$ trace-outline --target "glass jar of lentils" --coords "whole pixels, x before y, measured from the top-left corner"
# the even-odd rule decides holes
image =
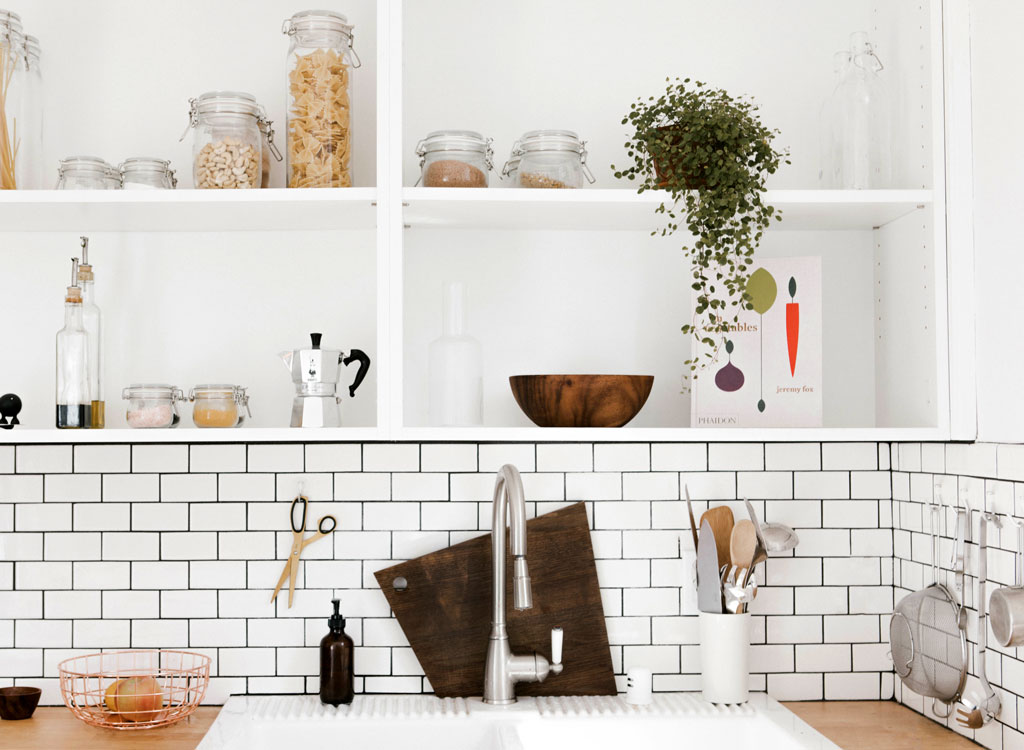
[[[584,177],[590,184],[596,180],[586,164],[587,153],[585,144],[575,132],[566,130],[536,130],[526,132],[513,147],[511,158],[520,157],[519,167],[515,183],[518,187],[533,188],[582,188]]]
[[[353,27],[344,15],[330,11],[311,10],[297,13],[283,23],[282,30],[289,38],[287,62],[288,90],[287,133],[287,186],[293,188],[351,187],[352,183],[350,163],[352,151],[351,80],[349,71],[362,65],[353,48]]]
[[[269,183],[269,163],[268,150],[279,161],[283,158],[273,142],[273,127],[262,106],[248,92],[212,91],[190,101],[190,128],[195,130],[193,141],[193,175],[194,187],[200,189],[247,189],[267,187]],[[262,148],[265,141],[267,149]]]
[[[491,140],[474,131],[460,130],[431,131],[417,146],[416,152],[420,159],[422,185],[426,187],[488,187],[488,173],[493,169]]]

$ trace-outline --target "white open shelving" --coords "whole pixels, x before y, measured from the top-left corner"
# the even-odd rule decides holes
[[[682,36],[648,25],[621,40],[647,46],[610,57],[594,39],[621,16],[610,1],[572,0],[555,8],[535,0],[495,12],[518,50],[527,33],[537,35],[532,53],[506,66],[507,39],[489,51],[491,31],[470,0],[333,0],[327,5],[357,20],[357,47],[365,65],[354,74],[357,153],[354,189],[198,191],[187,188],[188,144],[176,144],[184,121],[183,100],[232,77],[266,103],[283,137],[283,39],[275,33],[280,20],[298,8],[288,0],[253,0],[237,34],[218,55],[206,60],[202,44],[180,44],[198,28],[208,9],[198,0],[187,0],[172,12],[152,0],[131,6],[99,0],[86,27],[72,34],[62,16],[74,8],[74,0],[42,0],[24,13],[28,24],[44,23],[48,81],[72,64],[82,67],[64,92],[81,109],[84,85],[94,85],[93,99],[105,105],[128,90],[142,91],[137,109],[119,98],[112,115],[160,114],[159,138],[140,128],[130,135],[131,148],[172,156],[183,186],[174,192],[62,192],[50,190],[0,193],[0,268],[15,268],[17,295],[0,297],[0,315],[8,329],[23,314],[38,347],[0,361],[0,391],[29,391],[39,403],[52,398],[50,332],[57,329],[63,264],[82,233],[95,233],[102,265],[101,302],[140,290],[115,288],[112,280],[154,283],[163,293],[121,337],[106,346],[127,363],[140,329],[166,339],[199,379],[203,361],[232,356],[246,365],[234,381],[253,382],[254,419],[238,430],[199,430],[184,423],[173,431],[125,429],[118,397],[131,376],[106,371],[109,430],[61,431],[47,428],[53,405],[35,403],[26,426],[0,433],[0,443],[94,442],[906,440],[946,439],[967,434],[951,423],[950,368],[958,332],[947,309],[945,139],[958,137],[944,128],[942,0],[903,5],[857,0],[827,10],[812,0],[795,0],[786,39],[772,39],[756,21],[777,12],[758,7],[713,9],[697,0],[636,10],[638,15],[677,12],[704,23],[680,26]],[[788,136],[794,164],[771,181],[766,200],[784,215],[763,242],[768,255],[820,252],[828,262],[826,283],[858,301],[856,335],[832,359],[831,384],[851,397],[821,429],[689,429],[678,377],[684,357],[677,328],[689,284],[676,242],[649,237],[665,220],[655,210],[667,196],[658,190],[641,194],[611,176],[608,164],[621,156],[621,110],[634,95],[659,89],[667,64],[760,98],[766,119]],[[815,190],[815,89],[828,85],[830,53],[857,24],[871,28],[900,78],[898,124],[909,134],[899,153],[898,190]],[[578,128],[588,140],[597,185],[576,191],[512,190],[493,176],[490,189],[413,188],[418,168],[411,146],[430,129],[470,126],[495,137],[499,168],[508,143],[523,130],[555,122]],[[589,354],[576,346],[627,352],[623,371],[655,371],[657,391],[634,425],[617,430],[536,428],[517,410],[504,379],[519,372],[507,350],[547,355],[551,371],[583,371]],[[423,416],[424,352],[438,318],[437,279],[460,275],[479,293],[475,333],[492,353],[486,426],[453,430],[426,426]],[[329,345],[366,350],[374,360],[366,386],[343,410],[349,427],[315,430],[286,428],[290,385],[273,352],[304,344],[306,332],[321,328]],[[181,67],[180,86],[132,89],[140,71],[90,67],[97,34],[118,37],[148,12],[166,26],[158,41],[128,37],[129,57],[165,44],[191,50],[179,64],[156,59],[155,76]],[[57,155],[112,147],[111,123],[87,118],[55,128],[68,145],[51,147]],[[560,279],[607,340],[577,335],[551,293]],[[660,314],[617,309],[615,299],[642,300],[646,295],[670,305]],[[506,306],[490,282],[497,274],[523,304]],[[182,267],[150,260],[177,247],[188,249]],[[556,370],[561,349],[572,353],[578,369]],[[535,343],[540,326],[565,337]],[[736,36],[725,49],[714,40],[727,27]],[[650,327],[663,328],[664,345],[650,343]],[[567,66],[556,45],[571,36]],[[776,69],[762,65],[769,50],[777,50]],[[586,82],[600,75],[608,86],[591,90]],[[48,117],[54,117],[64,101],[49,101]],[[621,280],[623,295],[604,286]],[[207,341],[205,322],[220,335]],[[226,290],[224,305],[209,303]],[[651,263],[647,277],[633,271]]]
[[[376,225],[376,188],[331,189],[300,191],[277,188],[260,190],[88,191],[66,191],[50,190],[5,192],[0,197],[0,226],[3,232],[177,232],[289,231],[297,227],[314,231],[374,229]]]
[[[623,230],[651,231],[662,226],[664,218],[653,210],[671,198],[664,191],[647,191],[643,193],[621,188],[558,191],[474,189],[453,190],[441,188],[406,188],[402,191],[405,223],[411,228],[457,228],[511,230],[533,229],[598,231]],[[866,230],[882,226],[932,204],[931,190],[768,190],[764,201],[780,210],[783,219],[772,224],[772,229],[795,230]]]

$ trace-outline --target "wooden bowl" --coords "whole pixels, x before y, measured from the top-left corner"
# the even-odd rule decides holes
[[[0,719],[9,720],[21,720],[30,718],[39,703],[41,695],[41,688],[22,686],[0,688]]]
[[[643,407],[651,392],[654,377],[646,375],[521,375],[508,378],[516,401],[525,414],[537,425],[543,427],[620,427],[630,422]]]

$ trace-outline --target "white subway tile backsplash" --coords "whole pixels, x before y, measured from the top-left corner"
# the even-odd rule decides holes
[[[160,593],[160,618],[180,618],[217,617],[217,592],[210,590],[165,590]],[[190,645],[208,645],[194,642]],[[129,615],[134,618],[140,615]]]
[[[126,647],[130,644],[131,636],[131,624],[129,620],[115,620],[112,616],[108,615],[102,619],[87,620],[82,618],[73,620],[72,643],[73,648],[90,649],[117,649]]]
[[[209,473],[246,472],[247,456],[246,446],[241,444],[206,444],[190,446],[189,457],[189,471],[193,473]]]
[[[170,560],[210,560],[217,559],[217,534],[213,532],[165,532],[160,534],[161,559]]]
[[[474,444],[446,444],[426,443],[421,446],[421,470],[425,472],[476,472],[478,468],[478,446]],[[357,467],[347,471],[359,471]],[[309,460],[307,451],[307,464]]]
[[[739,496],[751,499],[793,499],[793,475],[789,472],[776,471],[774,472],[737,472],[737,492]]]
[[[131,529],[131,514],[132,506],[127,503],[88,503],[84,504],[75,504],[73,514],[73,526],[75,531],[126,531]]]
[[[706,471],[708,467],[708,445],[699,443],[656,443],[651,445],[651,471],[698,472]]]
[[[73,573],[74,589],[79,590],[106,590],[127,589],[133,587],[131,579],[133,571],[132,563],[125,562],[95,561],[73,562]],[[174,585],[171,581],[164,579],[159,579],[159,585],[164,586]],[[134,564],[136,570],[148,563],[139,562]]]
[[[157,502],[160,498],[160,477],[156,474],[112,474],[102,476],[102,498],[103,502],[116,503]]]
[[[131,527],[133,531],[142,531],[187,530],[189,526],[189,505],[173,503],[147,503],[132,506],[131,521]]]
[[[449,496],[448,474],[440,473],[392,473],[391,499],[397,501],[429,501],[448,500]]]
[[[131,469],[133,473],[163,473],[188,472],[189,446],[185,445],[136,444],[131,446]]]
[[[594,445],[594,470],[598,472],[646,472],[651,470],[651,449],[649,444],[643,443],[608,443]]]
[[[815,443],[771,443],[765,445],[765,469],[769,471],[777,471],[781,470],[790,471],[802,470],[807,471],[821,470],[821,444]]]
[[[16,533],[0,533],[0,560],[18,561],[23,560],[41,560],[43,556],[43,534],[35,532],[18,532]]]
[[[273,474],[262,474],[250,473],[248,474],[228,474],[219,476],[217,487],[218,499],[223,502],[267,502],[274,501],[276,497],[276,489],[275,478]],[[210,488],[206,487],[205,492],[208,497]]]
[[[836,471],[820,472],[794,472],[795,491],[794,496],[798,499],[844,499],[850,497],[850,476],[848,472]]]
[[[101,560],[101,534],[93,532],[46,532],[44,538],[43,554],[46,560]]]
[[[130,577],[131,581],[130,587],[137,590],[156,589],[189,589],[189,563],[185,561],[136,561],[131,563]],[[115,563],[120,566],[128,563]]]
[[[536,449],[536,470],[540,472],[585,472],[593,470],[593,458],[594,446],[589,444],[554,443],[556,444],[537,444]]]
[[[74,472],[79,473],[122,473],[131,471],[131,445],[75,445],[74,450]]]
[[[15,510],[15,529],[19,531],[70,531],[72,527],[72,504],[48,504],[27,503],[16,505]]]
[[[15,565],[14,581],[18,591],[37,590],[47,591],[57,589],[72,589],[72,562],[20,562]]]
[[[646,472],[642,473],[633,472],[622,474],[622,484],[623,500],[678,500],[680,496],[679,485],[679,475],[674,472]]]
[[[162,502],[211,502],[217,500],[217,474],[169,474],[161,476],[160,498]]]
[[[708,446],[708,467],[709,471],[723,470],[736,471],[740,470],[753,471],[763,471],[765,467],[765,458],[764,445],[759,443],[725,443],[717,444],[713,443]]]
[[[101,479],[100,475],[78,474],[58,474],[56,475],[46,475],[44,490],[46,502],[99,502],[101,498]]]
[[[9,468],[4,473],[39,474],[70,473],[73,469],[73,458],[72,447],[67,445],[21,445],[4,448],[5,454],[9,459],[11,450],[15,452],[14,470]]]
[[[415,444],[364,444],[362,454],[362,465],[363,471],[372,472],[414,472],[420,470],[419,457],[420,446]]]
[[[886,696],[895,690],[891,664],[885,658],[888,616],[893,604],[894,556],[898,583],[911,588],[927,580],[928,538],[922,531],[920,501],[937,487],[954,501],[961,489],[1003,510],[1024,509],[1024,486],[977,472],[1013,472],[1014,450],[876,444],[647,444],[207,444],[40,446],[43,451],[0,448],[0,672],[5,648],[30,655],[45,649],[50,666],[67,650],[158,646],[204,649],[216,658],[218,673],[208,698],[222,701],[227,692],[316,691],[317,650],[333,596],[340,597],[350,633],[359,645],[357,668],[362,688],[418,692],[430,688],[373,575],[377,569],[490,532],[494,471],[508,461],[522,470],[529,518],[580,500],[586,504],[615,667],[644,663],[656,670],[659,689],[700,689],[692,542],[681,487],[688,484],[698,517],[710,504],[725,504],[744,517],[740,496],[750,496],[760,517],[794,526],[802,541],[795,552],[774,556],[756,571],[762,586],[753,610],[752,684],[779,697]],[[303,551],[294,607],[268,601],[292,543],[287,514],[300,481],[311,501],[309,529],[326,512],[338,517],[338,531]],[[989,557],[992,580],[1006,577],[1015,537],[1006,531]],[[1014,675],[1015,655],[993,651],[993,676]],[[20,636],[22,628],[52,622],[34,646]],[[27,678],[47,679],[42,656]],[[942,553],[949,553],[950,513]]]
[[[618,473],[606,472],[602,473],[570,473],[565,475],[566,491],[566,501],[618,500],[622,498],[622,475]]]
[[[628,530],[621,532],[621,549],[623,558],[646,558],[650,559],[659,558],[678,558],[680,551],[680,532],[659,530],[645,531],[638,531]]]

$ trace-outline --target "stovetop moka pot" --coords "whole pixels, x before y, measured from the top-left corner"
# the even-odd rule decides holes
[[[359,361],[359,369],[349,391],[350,397],[354,397],[356,391],[365,378],[371,364],[369,356],[359,349],[352,349],[346,357],[344,351],[320,348],[322,333],[310,333],[312,348],[283,352],[279,355],[290,372],[296,388],[290,423],[291,427],[341,427],[340,398],[336,392],[342,365],[346,366],[355,361]]]

